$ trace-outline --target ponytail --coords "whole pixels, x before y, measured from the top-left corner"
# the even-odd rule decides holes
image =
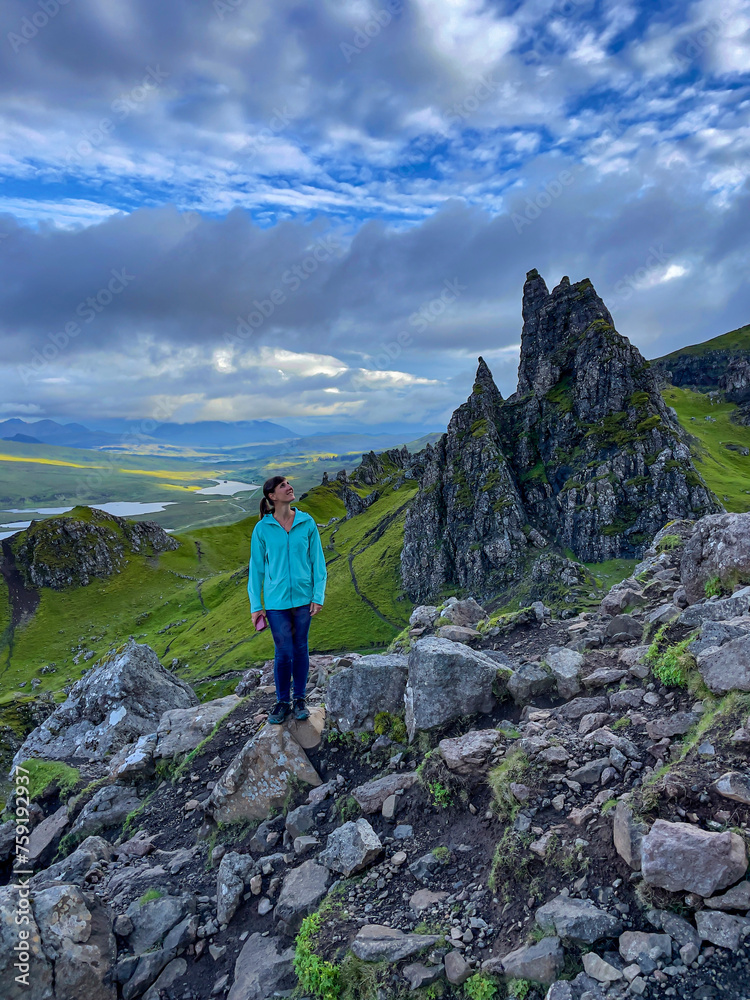
[[[274,505],[273,500],[269,499],[268,494],[274,492],[277,486],[284,481],[287,477],[277,475],[272,477],[265,481],[262,488],[263,496],[260,502],[260,518],[264,517],[267,513],[273,513],[274,509]]]

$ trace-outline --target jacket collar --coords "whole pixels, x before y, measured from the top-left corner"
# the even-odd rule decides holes
[[[291,509],[296,512],[293,525],[307,519],[311,519],[311,515],[301,509],[292,507]],[[276,520],[272,513],[268,512],[263,518],[264,521]]]

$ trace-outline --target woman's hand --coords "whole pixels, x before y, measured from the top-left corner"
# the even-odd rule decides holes
[[[253,627],[257,630],[257,623],[259,618],[265,616],[264,610],[259,610],[251,613]]]
[[[323,605],[313,602],[311,602],[310,606],[310,610],[311,616],[316,614],[322,609]]]

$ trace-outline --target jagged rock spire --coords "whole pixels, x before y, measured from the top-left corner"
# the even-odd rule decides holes
[[[496,385],[491,372],[483,357],[478,356],[478,364],[473,387],[473,391],[481,390],[485,390],[495,399],[502,401],[502,395]]]
[[[550,294],[543,279],[535,269],[528,272],[523,293],[522,313],[524,322],[521,340],[521,355],[519,367],[517,394],[522,396],[530,392],[546,393],[560,380],[565,348],[580,338],[596,319],[600,320],[614,329],[612,316],[588,278],[572,284],[566,275]]]

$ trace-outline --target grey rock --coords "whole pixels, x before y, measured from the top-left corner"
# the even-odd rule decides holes
[[[619,683],[623,678],[627,676],[627,671],[623,669],[602,667],[594,670],[583,678],[583,685],[587,688],[601,687]]]
[[[619,952],[625,962],[639,964],[643,970],[649,958],[653,963],[660,958],[671,959],[672,953],[672,941],[670,935],[637,931],[625,931],[619,937]]]
[[[166,990],[187,972],[187,963],[184,958],[179,957],[171,960],[165,967],[153,983],[146,991],[143,995],[143,1000],[160,1000],[163,995],[162,990]]]
[[[501,739],[501,734],[496,729],[472,730],[462,736],[440,740],[438,745],[440,753],[448,768],[458,774],[467,775],[478,772],[488,764],[490,755],[497,746]]]
[[[492,687],[498,672],[497,664],[490,658],[461,644],[453,643],[448,640],[430,636],[417,640],[410,650],[408,662],[408,676],[405,692],[405,719],[410,742],[418,730],[430,729],[460,716],[490,712],[495,703]]]
[[[446,978],[452,985],[461,986],[473,973],[473,969],[470,964],[458,950],[452,950],[445,956],[444,963]]]
[[[509,679],[507,686],[510,694],[516,704],[525,705],[537,697],[550,691],[555,686],[555,680],[553,676],[542,668],[539,664],[531,663],[525,663],[517,667]]]
[[[444,615],[452,621],[454,625],[463,626],[473,625],[487,617],[487,613],[483,607],[476,601],[472,597],[452,603],[444,610]]]
[[[355,956],[363,961],[383,961],[393,963],[416,954],[438,941],[438,935],[407,934],[399,930],[384,925],[368,924],[359,930],[351,944],[351,949]]]
[[[138,957],[134,970],[125,983],[122,989],[123,1000],[131,1000],[142,995],[147,988],[156,981],[161,972],[176,956],[175,951],[159,948]]]
[[[705,900],[706,907],[723,911],[730,910],[736,910],[745,911],[750,910],[750,881],[743,881],[720,895],[711,897]]]
[[[620,614],[612,618],[607,624],[604,631],[605,636],[610,640],[621,638],[625,639],[640,639],[642,635],[643,629],[642,623],[629,615]]]
[[[150,950],[161,943],[165,936],[176,924],[195,911],[196,907],[195,899],[190,895],[177,896],[165,895],[142,903],[137,899],[126,909],[126,915],[133,922],[133,930],[128,937],[128,943],[135,954],[141,954]]]
[[[292,839],[310,833],[316,826],[316,814],[319,810],[319,806],[311,804],[303,804],[287,814],[285,821],[285,827]]]
[[[572,699],[581,691],[580,675],[584,660],[582,654],[566,647],[550,646],[545,656],[545,661],[548,665],[555,680],[558,693],[562,698]]]
[[[360,818],[355,822],[349,821],[329,834],[326,848],[319,856],[319,862],[331,870],[341,873],[346,877],[363,870],[371,864],[381,855],[383,848],[379,838],[366,819]]]
[[[477,630],[466,626],[446,625],[438,628],[436,634],[438,637],[447,639],[453,642],[469,644],[481,637],[481,633]]]
[[[267,724],[246,743],[217,782],[208,800],[207,808],[218,822],[230,822],[246,819],[265,819],[273,808],[283,805],[291,774],[314,788],[322,783],[303,749],[285,725],[277,726]]]
[[[9,1000],[54,1000],[54,967],[52,959],[47,956],[43,947],[40,932],[32,908],[23,912],[28,918],[28,923],[23,925],[16,924],[16,917],[21,915],[21,887],[17,885],[0,886],[0,975],[2,979],[4,995]],[[13,949],[19,944],[19,929],[28,930],[26,943],[29,949],[28,969],[17,969],[14,964],[20,961],[19,953]],[[17,982],[16,977],[27,973],[26,982]]]
[[[82,837],[96,834],[105,829],[119,827],[131,812],[141,805],[141,801],[135,789],[129,786],[117,783],[101,787],[83,808],[73,825],[71,831],[72,835]]]
[[[641,705],[645,692],[640,688],[634,688],[613,692],[609,698],[611,711],[625,711],[630,708],[636,708]]]
[[[277,938],[256,932],[247,938],[235,963],[233,984],[226,1000],[265,1000],[278,989],[289,989],[294,985],[295,977],[293,969],[294,949],[280,947],[281,943]]]
[[[735,618],[746,615],[750,609],[750,587],[745,587],[729,597],[691,605],[682,612],[679,620],[679,624],[693,627],[700,624],[704,629],[712,623],[725,623]],[[721,635],[721,630],[717,630],[718,634]],[[709,634],[713,630],[709,628]]]
[[[750,634],[733,639],[716,649],[710,648],[697,656],[698,667],[701,675],[708,688],[714,693],[724,694],[732,690],[750,691]]]
[[[155,768],[153,753],[156,746],[156,733],[151,733],[140,737],[134,743],[130,743],[120,749],[111,759],[109,763],[109,777],[115,780],[140,775],[151,775]]]
[[[62,805],[33,829],[29,837],[27,861],[33,866],[45,855],[62,834],[69,822],[67,806]]]
[[[546,937],[537,943],[520,947],[500,958],[490,959],[482,963],[482,970],[489,973],[501,972],[509,979],[525,979],[547,984],[552,983],[562,971],[564,964],[564,955],[559,937]]]
[[[434,965],[429,966],[422,963],[409,963],[402,970],[402,974],[409,984],[411,990],[427,986],[437,981],[443,974],[443,967]]]
[[[373,731],[375,714],[383,711],[400,715],[404,706],[404,694],[407,678],[407,657],[402,654],[373,654],[361,657],[349,666],[343,667],[329,677],[325,697],[327,711],[343,731],[360,730]]]
[[[536,923],[544,930],[554,930],[559,938],[579,944],[592,944],[601,938],[617,936],[623,930],[621,921],[600,909],[592,901],[559,895],[538,909],[535,915]]]
[[[312,860],[308,860],[289,872],[285,877],[275,910],[275,919],[285,923],[285,933],[292,935],[298,931],[304,917],[316,909],[326,893],[330,878],[329,870]]]
[[[110,977],[116,958],[116,945],[112,927],[111,910],[93,896],[83,893],[77,886],[62,884],[44,889],[36,894],[33,901],[33,913],[41,938],[44,951],[54,965],[54,996],[59,997],[84,997],[88,1000],[115,1000],[116,988]]]
[[[366,815],[380,812],[385,801],[389,796],[400,790],[409,790],[418,780],[416,772],[401,772],[384,776],[356,787],[351,794]]]
[[[681,581],[692,604],[704,597],[706,583],[714,577],[727,584],[736,579],[750,579],[750,515],[743,513],[718,513],[703,517],[696,524],[692,534],[684,546],[680,564]]]
[[[715,911],[701,910],[696,915],[696,924],[698,932],[702,939],[720,947],[735,951],[750,932],[750,919],[731,915],[727,913]]]
[[[590,976],[600,982],[605,983],[609,983],[617,981],[623,978],[623,973],[618,969],[593,952],[588,952],[583,955],[583,963],[585,972]]]
[[[646,728],[648,736],[653,740],[658,740],[665,737],[670,738],[687,733],[700,718],[694,713],[688,712],[675,712],[668,716],[648,722]]]
[[[748,865],[745,844],[741,837],[731,832],[709,832],[686,823],[671,823],[658,818],[642,843],[642,871],[645,882],[673,892],[683,891],[694,892],[703,897],[708,897],[738,881],[744,874]]]
[[[438,616],[438,608],[434,605],[418,605],[412,612],[409,619],[409,625],[416,626],[431,627]]]
[[[233,852],[226,852],[221,859],[217,874],[217,919],[220,924],[228,924],[234,915],[241,901],[246,887],[256,870],[256,864],[250,855]]]
[[[606,696],[595,696],[593,697],[579,697],[556,709],[556,715],[568,721],[576,721],[581,719],[584,715],[599,713],[606,713],[608,708],[608,700]]]
[[[569,773],[568,778],[581,784],[597,784],[601,777],[603,770],[609,766],[609,758],[600,758],[585,764]]]
[[[679,610],[672,601],[661,605],[646,615],[646,622],[651,625],[659,626],[671,621],[679,616]]]
[[[85,759],[105,770],[104,757],[154,730],[165,709],[195,706],[198,700],[190,686],[163,668],[152,647],[129,640],[122,652],[110,657],[104,657],[100,665],[92,668],[73,686],[65,702],[28,736],[14,758],[14,765],[32,757],[53,760]]]
[[[641,861],[642,841],[647,829],[644,823],[635,821],[631,808],[625,800],[620,799],[615,809],[613,820],[613,835],[614,845],[621,858],[635,871],[641,871]]]
[[[179,753],[189,752],[199,745],[212,731],[217,723],[240,703],[240,699],[235,693],[225,697],[202,703],[193,707],[172,709],[164,712],[159,722],[156,733],[157,739],[154,755],[156,759],[173,757]]]
[[[112,856],[112,845],[106,840],[98,836],[89,836],[70,855],[34,876],[31,882],[32,887],[37,888],[52,882],[64,882],[82,886],[85,875],[93,865],[100,861],[109,861]]]
[[[724,774],[712,784],[712,788],[720,795],[725,798],[746,804],[750,804],[750,780],[747,775],[736,771],[731,771]]]

